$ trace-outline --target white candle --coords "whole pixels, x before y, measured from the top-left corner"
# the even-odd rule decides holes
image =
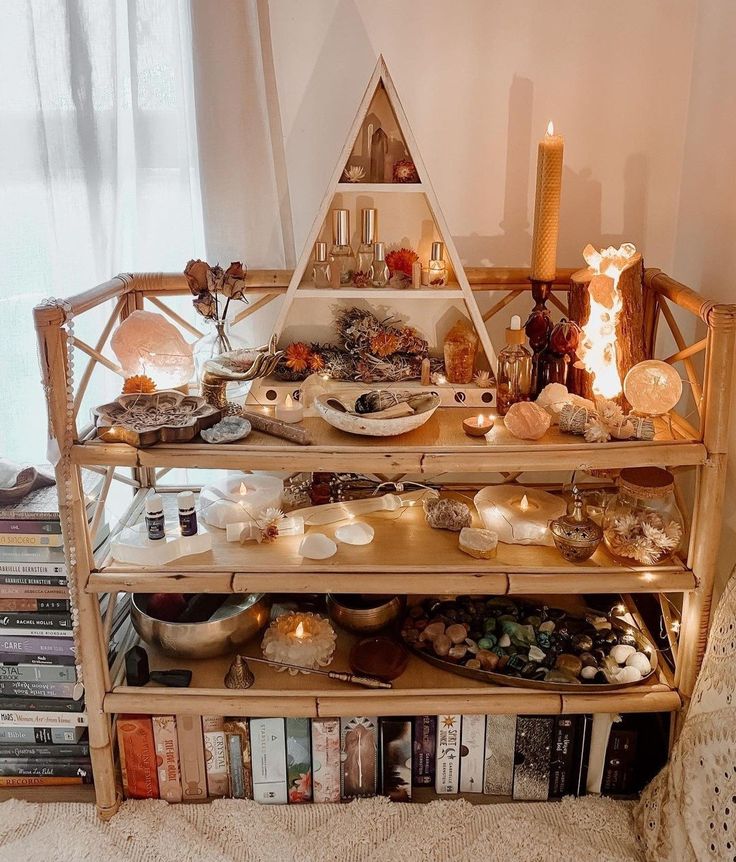
[[[304,416],[304,407],[299,401],[295,401],[289,393],[287,395],[283,405],[277,405],[275,409],[275,414],[276,418],[284,422],[291,424],[297,423],[303,420]]]

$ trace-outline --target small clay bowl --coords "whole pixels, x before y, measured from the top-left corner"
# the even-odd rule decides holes
[[[409,652],[402,644],[386,636],[378,636],[361,640],[352,647],[349,658],[349,664],[353,673],[377,678],[389,682],[400,676],[406,669],[409,659]]]
[[[404,596],[364,596],[357,594],[328,594],[326,598],[327,609],[330,617],[333,621],[346,630],[361,634],[377,632],[394,622],[401,615],[404,605]]]

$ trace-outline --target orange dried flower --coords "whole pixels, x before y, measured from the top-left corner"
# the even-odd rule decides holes
[[[156,388],[154,381],[149,377],[145,375],[135,375],[125,379],[122,391],[123,394],[130,394],[134,393],[139,394],[146,394],[154,392]]]
[[[412,274],[412,265],[418,258],[417,253],[411,249],[401,248],[400,249],[391,251],[386,254],[385,260],[388,267],[392,274],[397,271],[402,272],[410,278]]]
[[[286,348],[285,359],[285,363],[292,371],[299,372],[303,372],[309,368],[313,355],[311,348],[306,343],[300,342],[293,342]]]
[[[398,335],[389,331],[384,331],[378,333],[370,339],[370,349],[373,354],[380,357],[390,356],[399,349],[400,339]]]
[[[324,370],[325,366],[325,362],[324,357],[320,354],[313,351],[309,361],[309,369],[314,373],[319,372]]]

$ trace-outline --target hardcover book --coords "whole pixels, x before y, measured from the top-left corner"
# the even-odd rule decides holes
[[[85,726],[71,727],[35,727],[30,721],[23,725],[0,726],[0,743],[53,744],[76,744],[84,737],[86,730]]]
[[[42,547],[59,548],[63,546],[63,539],[61,534],[44,533],[17,532],[0,532],[0,547],[6,546],[17,547]]]
[[[66,564],[14,562],[0,559],[0,595],[6,595],[11,587],[59,587],[68,588]]]
[[[202,720],[200,716],[185,715],[175,715],[179,749],[180,770],[183,802],[207,799],[207,786],[202,725]]]
[[[69,631],[70,637],[33,637],[26,631],[22,636],[12,635],[5,631],[0,631],[0,653],[9,654],[37,654],[53,656],[61,655],[68,656],[74,656],[74,642]]]
[[[311,721],[313,773],[313,797],[315,803],[335,803],[340,801],[340,719],[318,718]]]
[[[72,777],[64,777],[56,776],[52,777],[24,776],[0,776],[0,788],[16,788],[42,786],[55,786],[92,784],[92,774],[88,774],[83,777],[78,776]]]
[[[7,696],[0,698],[0,725],[7,713],[13,713],[17,715],[33,715],[33,722],[50,723],[47,719],[50,713],[58,714],[65,713],[82,713],[84,709],[84,702],[82,698],[77,700],[66,698]],[[86,716],[83,721],[86,725]]]
[[[118,717],[116,724],[124,793],[127,798],[158,798],[159,793],[156,763],[156,757],[151,718],[147,716],[135,715],[123,715]]]
[[[491,795],[511,796],[513,791],[514,761],[517,717],[513,715],[487,715],[486,720],[486,731],[484,777],[484,793]]]
[[[36,711],[9,709],[0,708],[0,727],[31,726],[38,724],[51,727],[87,727],[87,716],[83,713],[78,714],[72,713],[51,711],[40,713]]]
[[[518,716],[517,723],[513,795],[514,800],[547,800],[549,792],[550,772],[550,753],[552,741],[553,721],[552,716]]]
[[[435,774],[435,789],[438,794],[454,794],[458,792],[459,784],[460,741],[461,723],[461,715],[440,715],[438,720]]]
[[[288,798],[289,803],[304,803],[312,801],[312,764],[310,722],[308,718],[299,718],[287,717],[286,722],[286,735]]]
[[[203,716],[202,720],[207,780],[207,792],[209,797],[214,798],[227,796],[229,792],[229,773],[226,740],[224,729],[224,719],[220,716]]]
[[[603,794],[626,795],[635,792],[635,772],[638,736],[638,732],[633,729],[614,727],[611,731],[606,752],[606,756],[601,790]]]
[[[67,655],[48,655],[36,653],[10,653],[0,651],[0,661],[4,667],[17,666],[37,666],[47,668],[51,668],[63,666],[66,668],[71,668],[75,671],[76,659],[73,654]]]
[[[53,611],[63,611],[68,613],[70,609],[70,602],[66,599],[30,598],[26,597],[18,598],[11,598],[5,597],[5,592],[0,592],[0,613],[9,612],[31,612],[33,613]]]
[[[413,752],[412,773],[414,786],[433,786],[435,779],[435,768],[437,721],[437,716],[415,716],[414,721]]]
[[[54,682],[76,682],[77,677],[75,665],[68,665],[21,663],[16,664],[0,663],[0,681]]]
[[[88,743],[50,745],[48,744],[0,743],[0,759],[12,758],[31,759],[41,761],[61,759],[90,759],[90,748]]]
[[[43,762],[33,759],[3,759],[0,763],[0,776],[75,777],[83,778],[92,775],[91,763],[89,759],[62,760]]]
[[[412,719],[388,718],[381,718],[379,723],[380,737],[381,794],[397,802],[410,802],[412,793]]]
[[[485,752],[486,715],[463,715],[461,723],[460,770],[460,792],[469,793],[482,793]]]
[[[579,725],[576,740],[575,762],[577,767],[573,791],[575,796],[581,796],[586,794],[587,790],[587,779],[591,737],[592,723],[592,715],[587,714],[579,716]]]
[[[574,793],[576,789],[577,765],[575,761],[577,748],[576,743],[576,737],[580,716],[565,716],[561,715],[554,718],[553,736],[551,750],[549,798],[559,798]]]
[[[235,798],[253,799],[253,774],[249,728],[247,719],[227,718],[224,723],[228,751],[230,786],[230,795]]]
[[[0,614],[0,627],[5,633],[12,630],[31,629],[36,630],[49,629],[46,633],[55,636],[64,636],[66,631],[72,629],[71,613],[67,612],[35,613],[20,612],[8,612]],[[56,635],[56,630],[65,630],[60,632]]]
[[[158,782],[160,798],[172,803],[182,802],[182,792],[179,759],[178,740],[175,716],[171,715],[152,716],[152,725],[156,756]]]
[[[353,717],[341,720],[341,796],[345,799],[375,795],[377,788],[377,746],[377,717]]]
[[[0,519],[0,534],[30,534],[34,535],[41,534],[62,534],[61,525],[59,520],[12,520]]]
[[[57,698],[79,700],[83,694],[83,687],[76,682],[53,682],[0,678],[0,709],[4,699],[8,697],[23,698]]]
[[[283,718],[250,718],[250,734],[253,777],[253,797],[256,801],[268,804],[287,804],[286,744],[285,723]]]

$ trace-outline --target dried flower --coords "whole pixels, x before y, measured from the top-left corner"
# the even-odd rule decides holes
[[[285,363],[287,367],[293,371],[301,373],[309,369],[312,356],[311,348],[305,342],[293,342],[286,348],[285,357]]]
[[[387,265],[391,273],[400,272],[411,278],[412,272],[412,265],[419,258],[416,252],[410,249],[405,248],[401,248],[387,253],[385,259]]]
[[[594,416],[588,420],[585,426],[584,435],[586,441],[592,443],[604,443],[610,440],[610,434],[608,428],[598,416]]]
[[[346,180],[349,182],[354,183],[360,182],[365,176],[365,170],[362,166],[352,165],[345,168],[343,172]]]
[[[415,183],[419,181],[418,173],[414,164],[410,159],[403,159],[396,162],[393,167],[393,181],[396,183]]]
[[[209,265],[203,261],[198,259],[196,260],[190,260],[187,264],[184,271],[189,288],[192,294],[196,296],[207,290],[207,276],[209,269]]]
[[[357,287],[370,287],[370,280],[369,273],[360,270],[356,270],[353,275],[353,284]]]
[[[247,271],[239,260],[231,263],[227,270],[224,273],[221,290],[222,294],[228,299],[245,300],[245,280]]]
[[[618,556],[635,560],[643,565],[653,565],[663,560],[679,547],[682,537],[682,526],[674,520],[665,523],[662,517],[656,512],[645,512],[640,514],[628,513],[616,517],[606,529],[605,537],[611,551]]]
[[[481,370],[476,372],[473,378],[473,381],[477,387],[485,389],[491,387],[492,379],[489,372],[485,370]]]
[[[151,393],[155,391],[156,387],[155,382],[149,377],[145,375],[135,375],[125,379],[122,391],[123,394],[139,393]]]
[[[215,300],[213,296],[209,291],[205,290],[194,298],[193,303],[195,309],[199,314],[208,319],[217,319],[217,308]]]
[[[311,355],[308,362],[309,370],[314,373],[323,371],[325,367],[325,359],[318,351],[314,345],[311,346]]]
[[[396,333],[390,330],[384,330],[371,338],[370,343],[370,349],[372,353],[380,357],[384,357],[389,356],[397,351],[400,345],[400,338]]]

